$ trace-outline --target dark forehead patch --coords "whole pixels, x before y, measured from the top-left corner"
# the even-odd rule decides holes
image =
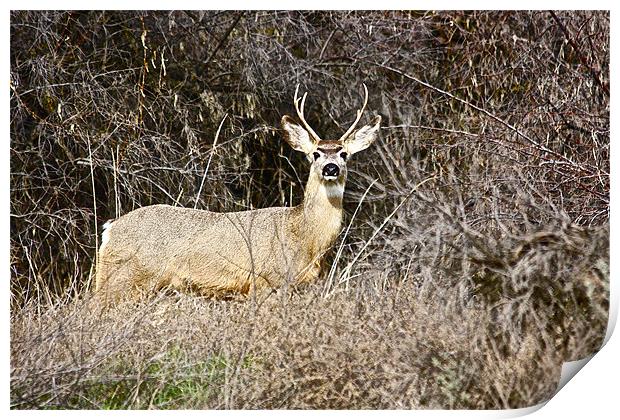
[[[338,151],[342,149],[343,147],[341,142],[332,140],[323,140],[319,142],[317,149],[322,152],[327,153],[333,153]]]

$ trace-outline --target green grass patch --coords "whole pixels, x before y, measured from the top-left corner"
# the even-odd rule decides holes
[[[237,362],[222,355],[213,355],[202,361],[193,361],[188,355],[177,348],[173,348],[163,356],[138,367],[130,361],[119,359],[105,365],[93,379],[86,380],[83,387],[83,393],[74,396],[68,405],[73,408],[124,409],[178,409],[190,407],[209,408],[213,405],[222,391],[227,375],[232,374],[238,362],[240,369],[250,369],[256,366],[255,359],[249,355]]]

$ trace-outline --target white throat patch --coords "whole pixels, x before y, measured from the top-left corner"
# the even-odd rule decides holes
[[[325,190],[326,196],[329,198],[335,198],[342,197],[344,192],[344,183],[330,182],[326,183],[321,184]]]

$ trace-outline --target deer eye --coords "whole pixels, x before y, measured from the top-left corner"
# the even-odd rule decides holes
[[[320,153],[315,151],[313,154],[314,159],[316,160],[320,157]]]
[[[349,155],[345,152],[341,152],[340,155],[340,157],[344,160],[346,160],[348,156]]]

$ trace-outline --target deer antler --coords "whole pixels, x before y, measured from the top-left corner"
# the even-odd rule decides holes
[[[301,107],[299,103],[300,99],[298,96],[299,85],[297,83],[294,98],[294,103],[296,110],[298,116],[301,122],[315,142],[322,140],[320,138],[314,131],[306,121],[304,117],[304,109],[307,93],[306,91],[301,99]]]
[[[363,105],[361,109],[357,110],[357,115],[355,120],[348,130],[343,134],[339,140],[340,141],[344,141],[354,130],[357,124],[358,124],[363,112],[367,104],[368,96],[368,91],[366,86],[363,82],[363,86],[365,94],[364,101]]]

